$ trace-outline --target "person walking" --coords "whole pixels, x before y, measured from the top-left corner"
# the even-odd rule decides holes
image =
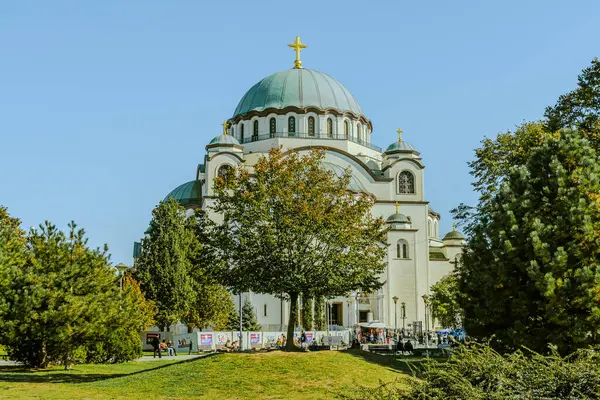
[[[152,342],[151,342],[154,352],[153,358],[156,358],[156,356],[158,353],[159,359],[162,358],[160,344],[159,338],[155,336],[152,340]]]
[[[193,342],[194,341],[190,340],[189,347],[189,354],[190,356],[192,352]]]

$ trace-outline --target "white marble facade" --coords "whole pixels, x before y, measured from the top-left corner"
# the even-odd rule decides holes
[[[331,299],[332,319],[340,326],[351,326],[360,321],[380,320],[393,328],[395,323],[395,311],[393,297],[397,296],[397,327],[403,327],[401,303],[406,305],[405,328],[420,320],[425,327],[425,305],[422,296],[428,294],[430,286],[454,268],[452,263],[459,256],[464,239],[455,230],[440,240],[439,227],[440,215],[433,211],[425,197],[424,162],[419,153],[408,143],[399,139],[384,151],[371,144],[372,124],[363,114],[357,102],[341,84],[332,78],[310,70],[293,69],[274,74],[259,82],[244,95],[229,123],[227,134],[215,137],[206,148],[206,154],[197,169],[196,182],[202,185],[202,197],[196,205],[206,209],[214,202],[213,180],[222,166],[243,164],[250,171],[258,159],[273,147],[282,146],[284,151],[292,149],[307,153],[315,145],[326,151],[326,163],[336,170],[350,168],[353,174],[352,189],[368,192],[377,200],[372,211],[374,216],[383,217],[393,227],[388,236],[387,268],[382,278],[386,285],[375,293],[349,293],[348,297]],[[255,306],[258,319],[263,327],[275,329],[287,323],[288,305],[270,295],[246,293]],[[434,322],[430,322],[429,328],[437,327]],[[310,80],[311,75],[315,76],[313,84]],[[238,296],[233,297],[237,305]]]

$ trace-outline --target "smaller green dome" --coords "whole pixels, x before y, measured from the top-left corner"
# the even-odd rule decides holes
[[[195,180],[183,184],[179,186],[172,191],[166,196],[164,200],[167,201],[171,197],[175,200],[179,202],[182,206],[187,208],[202,207],[202,188],[201,181]]]
[[[411,222],[408,217],[404,215],[399,213],[396,213],[391,215],[387,218],[386,223],[392,224],[393,223],[397,223],[410,224]]]
[[[463,235],[459,232],[455,230],[452,230],[452,231],[445,235],[443,239],[444,240],[463,240],[465,239]]]
[[[388,147],[385,152],[385,153],[389,153],[397,151],[408,151],[410,152],[415,151],[414,147],[407,142],[405,141],[397,141],[388,146]]]
[[[222,145],[240,145],[239,141],[234,137],[231,135],[227,135],[221,134],[210,141],[209,145],[221,144]]]

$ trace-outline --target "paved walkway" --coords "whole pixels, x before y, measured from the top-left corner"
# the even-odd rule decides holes
[[[158,357],[154,358],[153,356],[144,356],[134,361],[141,362],[157,361],[162,360],[170,360],[183,361],[190,360],[204,357],[208,354],[196,354],[194,355],[189,355],[171,356],[167,356],[163,355],[160,359]]]
[[[162,358],[154,358],[151,356],[145,356],[133,361],[140,362],[161,361],[166,360],[185,361],[204,357],[211,353],[207,353],[205,354],[186,355],[174,356],[162,356]],[[17,366],[22,365],[17,362],[4,360],[0,360],[0,367],[9,366]]]

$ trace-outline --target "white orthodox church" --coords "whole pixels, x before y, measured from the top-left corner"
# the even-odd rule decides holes
[[[451,270],[460,254],[464,239],[462,235],[454,230],[441,239],[439,233],[439,214],[432,210],[424,195],[424,162],[417,150],[402,138],[400,129],[398,140],[384,150],[371,143],[373,126],[350,91],[341,83],[325,73],[303,68],[299,56],[300,50],[306,47],[298,37],[290,46],[297,52],[294,68],[274,73],[259,81],[242,96],[233,114],[224,125],[224,132],[209,142],[203,160],[197,167],[195,179],[176,188],[169,195],[186,207],[209,209],[214,202],[213,179],[224,169],[240,164],[251,170],[258,159],[274,147],[282,146],[284,151],[294,149],[304,153],[317,146],[326,152],[325,167],[339,174],[348,168],[352,171],[351,190],[370,193],[377,200],[372,210],[374,216],[382,216],[391,227],[388,237],[387,268],[383,276],[384,286],[375,293],[349,293],[347,297],[329,298],[330,324],[348,327],[360,322],[381,321],[388,326],[416,330],[435,327],[431,320],[426,325],[426,303],[430,287]],[[267,329],[287,324],[289,309],[288,305],[270,295],[246,293],[254,305],[259,323]]]

